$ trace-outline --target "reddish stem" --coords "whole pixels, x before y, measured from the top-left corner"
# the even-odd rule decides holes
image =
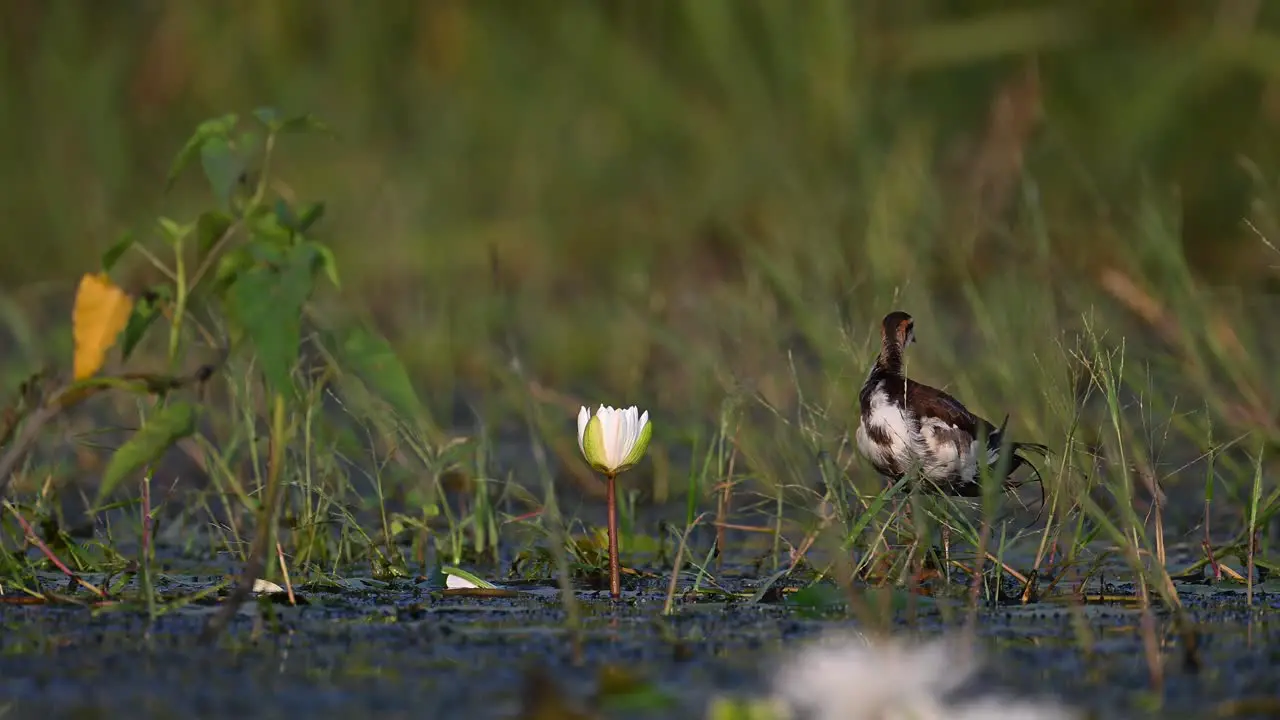
[[[607,502],[608,524],[609,557],[610,571],[610,594],[612,599],[616,600],[620,598],[620,580],[616,496],[616,476],[611,473],[607,475]]]
[[[60,560],[52,551],[37,535],[32,527],[16,508],[10,505],[6,505],[13,516],[22,527],[29,542],[39,549],[44,556],[60,571],[81,586],[100,597],[106,597],[105,592],[81,578]]]
[[[1214,583],[1221,582],[1222,578],[1221,568],[1215,557],[1212,546],[1207,539],[1202,541],[1202,547],[1206,555],[1209,564],[1213,573]]]

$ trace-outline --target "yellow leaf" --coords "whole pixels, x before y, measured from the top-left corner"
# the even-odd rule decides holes
[[[113,284],[106,274],[87,274],[82,277],[78,288],[73,312],[74,360],[74,379],[79,380],[93,376],[103,365],[107,351],[114,345],[119,334],[125,327],[132,310],[133,300],[122,290]]]

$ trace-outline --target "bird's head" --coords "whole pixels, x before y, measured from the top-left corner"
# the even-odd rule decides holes
[[[892,344],[902,349],[915,342],[913,318],[907,313],[902,311],[894,311],[885,316],[882,323],[882,342],[887,345]]]

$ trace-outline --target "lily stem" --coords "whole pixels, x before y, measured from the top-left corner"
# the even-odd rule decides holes
[[[616,473],[606,473],[607,483],[608,541],[609,545],[610,595],[613,600],[618,600],[620,596],[620,569],[618,545],[617,511],[616,496]]]

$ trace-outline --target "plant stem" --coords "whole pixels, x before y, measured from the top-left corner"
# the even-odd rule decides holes
[[[183,253],[183,245],[180,238],[175,245],[175,271],[174,275],[175,291],[175,303],[171,320],[168,351],[169,369],[173,370],[177,363],[179,346],[183,319],[188,298],[186,271]]]
[[[157,615],[154,581],[152,574],[152,532],[153,528],[151,500],[151,468],[147,466],[142,483],[141,512],[142,512],[141,565],[142,577],[149,620],[154,621]]]
[[[204,644],[213,642],[234,617],[239,608],[250,595],[257,579],[264,577],[266,558],[272,544],[283,482],[281,472],[284,460],[285,424],[285,408],[283,395],[277,392],[273,398],[272,423],[266,485],[262,503],[259,508],[255,537],[236,586],[230,595],[215,614],[209,618],[198,640]]]
[[[616,600],[620,599],[620,580],[616,496],[616,473],[607,473],[607,501],[610,583],[610,594],[612,599]]]

